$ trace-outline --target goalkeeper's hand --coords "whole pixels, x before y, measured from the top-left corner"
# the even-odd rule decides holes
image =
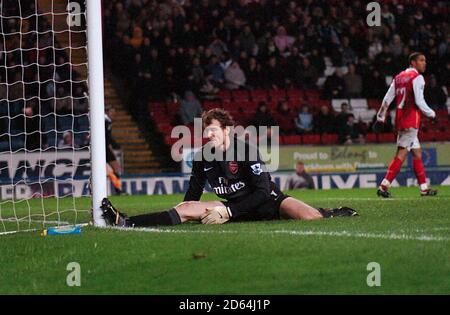
[[[228,207],[222,206],[216,206],[214,207],[208,208],[206,209],[206,213],[201,216],[201,220],[202,224],[222,224],[230,220],[231,216],[231,212]]]

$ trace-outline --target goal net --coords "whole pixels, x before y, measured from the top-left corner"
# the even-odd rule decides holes
[[[88,55],[86,23],[86,8],[83,1],[63,0],[0,0],[0,7],[0,159],[0,233],[4,234],[19,231],[42,229],[48,227],[88,222],[92,219],[91,176],[91,163],[93,136],[91,125],[93,117],[89,105]],[[99,106],[103,112],[103,91],[101,91]],[[103,113],[97,111],[96,117],[104,123]],[[97,137],[103,135],[101,122]]]

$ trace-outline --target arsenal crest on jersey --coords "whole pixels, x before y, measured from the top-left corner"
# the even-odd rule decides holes
[[[236,174],[238,171],[238,163],[236,161],[232,161],[228,163],[228,165],[229,169],[232,174]]]

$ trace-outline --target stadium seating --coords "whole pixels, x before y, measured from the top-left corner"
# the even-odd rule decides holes
[[[369,142],[375,143],[379,141],[378,140],[377,134],[373,133],[368,133],[366,136],[366,141]]]
[[[286,91],[283,89],[272,89],[274,90],[269,90],[269,95],[271,100],[275,102],[277,102],[281,101],[286,100]]]
[[[321,136],[321,140],[322,144],[327,145],[331,145],[338,144],[338,135],[336,134],[324,134]]]
[[[206,110],[219,107],[223,108],[231,113],[237,124],[246,126],[252,122],[260,101],[265,101],[275,121],[281,121],[277,109],[279,101],[286,100],[289,107],[296,113],[302,106],[306,105],[310,107],[313,114],[318,113],[321,106],[326,106],[336,113],[340,112],[342,102],[348,103],[357,121],[361,121],[366,130],[376,114],[381,101],[376,99],[336,99],[328,100],[320,99],[317,91],[296,89],[265,90],[261,89],[251,90],[219,91],[217,99],[202,101],[202,107]],[[173,127],[175,114],[179,111],[180,102],[150,102],[148,108],[151,119],[157,122],[159,132],[163,135],[166,144],[171,144],[175,141],[169,137]],[[422,120],[422,126],[425,133],[421,133],[421,141],[450,141],[450,131],[447,130],[450,123],[449,114],[446,109],[437,110],[438,118],[434,123],[426,118]],[[318,144],[329,145],[339,144],[339,138],[337,134],[307,134],[302,136],[298,135],[284,135],[280,137],[280,144],[287,145],[301,144],[320,145]],[[367,143],[394,143],[396,138],[393,132],[377,134],[368,132],[365,137]],[[55,120],[53,115],[42,119],[46,130],[54,129]],[[75,124],[80,131],[84,130],[84,123],[77,119]],[[292,123],[289,127],[295,134],[295,125],[292,118]],[[58,123],[67,126],[67,122],[63,123],[58,117]],[[389,114],[395,119],[395,110]]]
[[[268,94],[266,90],[261,90],[255,89],[257,90],[252,90],[250,93],[251,97],[253,101],[267,101],[268,97]]]
[[[380,133],[378,136],[378,141],[381,143],[395,142],[396,138],[394,134],[395,133]]]
[[[304,95],[302,91],[303,90],[296,89],[292,89],[292,88],[287,90],[287,96],[289,100],[296,100],[298,101],[304,99]]]
[[[241,101],[247,101],[250,99],[250,95],[247,90],[234,90],[236,91],[232,91],[231,95],[233,96],[233,100],[238,102]]]
[[[289,135],[285,136],[281,136],[280,139],[280,144],[285,145],[296,145],[301,143],[302,141],[302,137],[299,135]]]
[[[317,134],[312,134],[314,135],[306,135],[302,136],[303,144],[307,144],[316,145],[321,144],[321,136]]]

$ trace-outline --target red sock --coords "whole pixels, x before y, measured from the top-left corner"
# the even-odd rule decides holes
[[[387,180],[391,183],[395,178],[400,170],[402,165],[402,161],[397,157],[395,157],[391,162],[390,164],[387,172],[385,178]]]
[[[423,164],[422,159],[413,159],[413,169],[417,178],[419,185],[426,183],[426,179],[425,170]]]

